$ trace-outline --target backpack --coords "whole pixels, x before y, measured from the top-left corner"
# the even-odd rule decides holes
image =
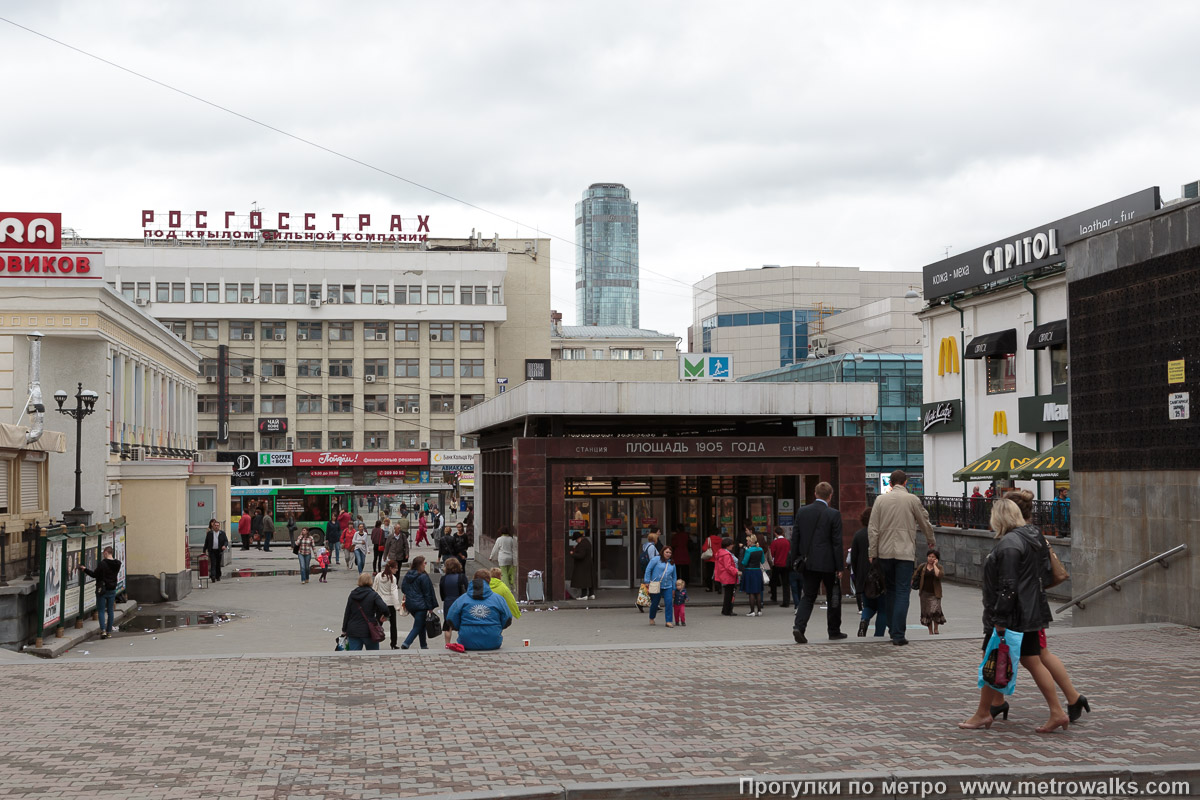
[[[643,546],[639,559],[639,572],[644,575],[645,571],[649,565],[652,558],[647,549],[654,549],[654,545],[650,542],[646,542]]]
[[[868,571],[864,585],[863,593],[866,598],[872,600],[876,599],[884,595],[887,591],[886,580],[881,568],[876,564],[871,564]]]

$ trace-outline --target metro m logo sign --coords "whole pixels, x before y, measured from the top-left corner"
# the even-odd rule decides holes
[[[705,360],[702,356],[698,361],[694,362],[686,356],[682,356],[683,362],[683,369],[684,377],[689,378],[700,378],[705,376]]]

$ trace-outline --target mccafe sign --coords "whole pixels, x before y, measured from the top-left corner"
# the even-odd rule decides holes
[[[923,404],[921,410],[922,430],[924,434],[931,434],[963,431],[962,416],[962,405],[961,400],[954,400]]]
[[[1015,276],[1065,260],[1061,246],[1113,227],[1141,219],[1160,207],[1158,187],[1147,189],[1093,208],[1000,240],[959,255],[953,255],[923,268],[924,296],[927,302]]]

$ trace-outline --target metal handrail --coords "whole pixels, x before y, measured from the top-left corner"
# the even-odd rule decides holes
[[[1156,563],[1165,569],[1169,567],[1167,559],[1172,556],[1185,552],[1189,547],[1185,544],[1181,544],[1132,568],[1123,572],[1088,591],[1056,609],[1054,613],[1061,613],[1073,606],[1078,606],[1081,610],[1085,608],[1083,601],[1107,588],[1111,588],[1120,592],[1120,582],[1140,571]]]

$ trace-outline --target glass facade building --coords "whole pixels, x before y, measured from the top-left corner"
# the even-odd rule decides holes
[[[608,325],[639,328],[638,208],[625,185],[614,183],[597,183],[588,187],[581,202],[576,204],[576,280],[577,326]]]
[[[712,315],[702,321],[702,335],[701,348],[704,353],[712,353],[712,329],[717,328],[755,326],[770,326],[778,328],[779,346],[779,362],[781,367],[793,364],[798,359],[804,359],[809,351],[808,334],[808,324],[818,318],[818,312],[811,309],[784,310]]]
[[[880,492],[880,474],[888,474],[899,467],[909,474],[908,488],[918,494],[923,493],[924,445],[921,424],[922,384],[922,354],[863,353],[838,355],[804,362],[737,379],[750,382],[874,382],[879,386],[879,411],[874,417],[844,418],[829,421],[829,435],[864,436],[868,491]],[[816,435],[813,419],[798,423],[797,434],[803,436]]]

